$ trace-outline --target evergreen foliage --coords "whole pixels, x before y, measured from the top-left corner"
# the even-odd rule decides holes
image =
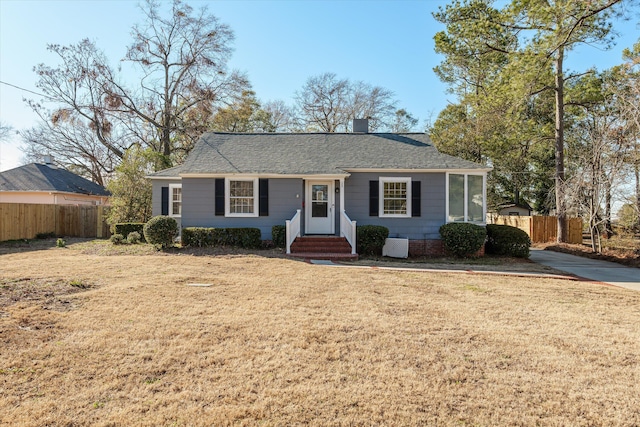
[[[485,242],[487,234],[485,227],[469,223],[449,223],[441,226],[439,230],[444,246],[446,252],[458,257],[469,257],[474,255],[481,249]]]

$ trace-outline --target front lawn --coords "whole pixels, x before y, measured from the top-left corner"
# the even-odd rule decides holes
[[[0,252],[0,293],[0,314],[0,423],[4,425],[150,425],[551,425],[632,426],[640,423],[640,293],[586,282],[448,273],[329,267],[271,256],[270,252],[211,254],[189,251],[104,254],[98,242],[69,243],[67,249],[54,247],[7,249]],[[41,291],[21,299],[13,284]]]

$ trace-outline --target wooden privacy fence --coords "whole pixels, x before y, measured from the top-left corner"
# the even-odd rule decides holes
[[[503,216],[499,215],[492,217],[492,223],[496,224],[509,225],[523,230],[530,236],[532,243],[540,243],[553,242],[557,240],[557,218],[554,216]],[[582,244],[582,218],[567,218],[568,234],[568,243],[577,244]]]
[[[20,239],[34,239],[38,233],[54,233],[58,236],[75,237],[101,238],[110,236],[109,227],[106,223],[107,208],[102,206],[80,205],[23,204],[17,203],[0,203],[0,241]]]

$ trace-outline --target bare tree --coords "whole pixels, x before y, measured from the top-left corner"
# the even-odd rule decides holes
[[[282,101],[280,99],[275,101],[269,101],[263,104],[262,109],[269,115],[269,119],[273,130],[273,132],[291,132],[296,131],[293,110]]]
[[[103,88],[103,71],[108,68],[106,58],[93,42],[86,39],[77,44],[68,46],[48,45],[47,49],[57,55],[61,64],[55,68],[41,63],[33,69],[39,77],[36,85],[45,96],[41,102],[30,100],[25,101],[40,118],[40,123],[29,130],[22,132],[27,157],[33,160],[39,160],[43,154],[55,154],[58,163],[101,184],[117,163],[131,142],[130,137],[120,125],[120,119],[111,113]],[[54,105],[53,109],[47,108],[45,104]]]
[[[32,157],[48,153],[55,154],[58,161],[66,167],[72,168],[100,183],[111,173],[132,145],[149,147],[163,155],[156,167],[161,168],[183,159],[202,132],[207,130],[207,123],[218,108],[231,104],[250,85],[243,74],[226,71],[226,64],[231,53],[232,31],[204,8],[197,12],[179,0],[171,2],[171,15],[165,19],[160,12],[161,2],[149,0],[141,8],[145,17],[144,23],[133,28],[133,41],[124,60],[133,64],[135,70],[127,72],[128,82],[123,82],[121,70],[112,68],[104,54],[88,38],[70,46],[49,45],[48,49],[57,55],[60,61],[58,66],[38,65],[34,69],[38,76],[37,86],[45,96],[41,102],[27,101],[42,121],[39,125],[24,133],[27,154]]]
[[[10,125],[0,122],[0,141],[3,141],[9,138],[10,134],[13,129]]]
[[[640,217],[640,40],[630,49],[625,49],[623,56],[625,62],[621,65],[613,69],[618,79],[618,83],[614,89],[615,94],[621,120],[623,120],[625,128],[625,133],[629,146],[629,150],[625,159],[628,167],[633,175],[634,187],[634,196],[628,200],[631,205],[634,206],[637,214],[636,217]]]
[[[393,93],[389,90],[362,82],[352,82],[347,79],[340,79],[333,73],[326,73],[309,78],[303,87],[296,95],[297,115],[297,124],[303,131],[346,132],[350,130],[354,118],[369,118],[369,124],[370,130],[375,131],[383,127],[390,128],[396,109],[396,102],[393,98]]]
[[[619,110],[614,92],[618,81],[609,71],[597,77],[589,76],[585,77],[586,85],[577,88],[585,90],[588,86],[597,88],[601,98],[591,105],[584,106],[584,112],[578,126],[574,126],[572,136],[577,139],[571,158],[573,162],[570,166],[573,174],[565,184],[572,190],[567,192],[567,208],[576,210],[588,220],[592,243],[593,252],[602,252],[601,238],[603,234],[609,238],[613,233],[611,225],[612,219],[612,206],[614,190],[621,181],[623,174],[625,161],[630,147],[627,140],[624,121],[620,117]]]
[[[233,32],[227,25],[222,23],[204,7],[196,12],[188,5],[176,0],[172,2],[170,15],[167,19],[160,14],[161,2],[154,0],[146,0],[142,8],[146,18],[145,24],[133,27],[133,43],[129,46],[125,59],[142,72],[139,87],[134,90],[125,86],[112,73],[106,72],[107,83],[105,87],[114,111],[135,116],[144,124],[153,128],[156,134],[154,149],[165,156],[166,166],[171,164],[170,156],[175,151],[188,151],[193,141],[173,137],[189,135],[189,130],[183,127],[192,123],[182,118],[192,110],[207,104],[221,104],[227,97],[239,94],[249,86],[246,77],[240,73],[227,71],[226,64],[232,52]]]
[[[21,132],[25,154],[27,158],[33,161],[41,161],[44,154],[52,154],[57,164],[80,175],[84,176],[101,185],[105,185],[107,177],[112,173],[116,165],[120,162],[121,158],[98,139],[95,131],[79,120],[66,119],[54,121],[50,120],[46,117],[42,116],[38,124],[30,129]]]

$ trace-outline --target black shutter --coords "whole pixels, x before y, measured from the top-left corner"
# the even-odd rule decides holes
[[[268,216],[269,214],[268,194],[269,180],[267,179],[259,179],[259,216]]]
[[[412,198],[412,208],[411,217],[421,217],[421,181],[411,181],[412,188],[411,186]]]
[[[225,178],[216,178],[215,181],[215,189],[214,187],[215,194],[214,199],[215,197],[215,216],[225,216]]]
[[[375,181],[369,181],[369,216],[379,216],[379,181]]]
[[[161,187],[161,215],[165,215],[165,216],[169,214],[169,187]]]

